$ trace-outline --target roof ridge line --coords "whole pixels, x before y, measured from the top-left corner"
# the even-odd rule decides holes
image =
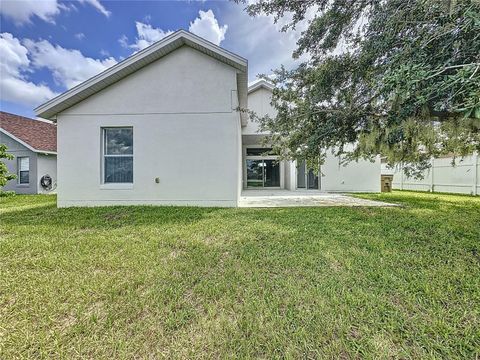
[[[170,53],[170,51],[154,60],[152,60],[143,65],[139,65],[138,69],[133,68],[142,60],[152,55],[171,44],[177,48],[183,45],[191,46],[188,41],[195,43],[200,47],[204,49],[206,54],[212,57],[207,51],[215,52],[222,60],[217,58],[217,60],[222,61],[240,71],[248,72],[248,61],[242,57],[227,50],[183,29],[181,29],[152,44],[152,45],[133,54],[122,61],[106,69],[72,88],[36,107],[34,110],[36,114],[47,118],[52,116],[83,100],[92,94],[85,94],[93,86],[100,84],[100,89],[95,90],[98,91],[109,86],[120,79],[109,82],[114,75],[125,70],[125,77],[156,60]],[[80,99],[77,102],[64,104],[76,96]],[[107,84],[103,87],[102,80]]]

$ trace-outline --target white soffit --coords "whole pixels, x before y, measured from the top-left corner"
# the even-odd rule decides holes
[[[248,93],[251,93],[259,89],[260,88],[264,88],[271,91],[274,89],[274,85],[263,79],[260,79],[249,84],[248,89]]]

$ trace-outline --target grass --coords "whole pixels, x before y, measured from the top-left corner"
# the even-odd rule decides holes
[[[359,196],[398,203],[404,207],[390,208],[330,208],[230,209],[162,207],[117,207],[56,209],[54,196],[18,196],[0,199],[0,359],[25,358],[226,358],[479,358],[480,351],[480,198],[407,192]]]

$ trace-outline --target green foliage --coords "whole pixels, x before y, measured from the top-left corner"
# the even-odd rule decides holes
[[[11,160],[14,158],[12,154],[7,153],[7,146],[4,144],[0,144],[0,195],[1,194],[5,195],[11,193],[9,192],[5,192],[1,190],[1,188],[5,186],[7,182],[16,178],[16,175],[8,172],[8,169],[6,165],[2,160],[2,159]]]
[[[16,195],[14,191],[5,191],[1,190],[0,193],[0,197],[8,197]]]
[[[436,0],[372,0],[346,1],[312,0],[300,1],[266,0],[246,6],[250,15],[273,14],[278,19],[288,14],[293,14],[293,21],[283,28],[286,31],[305,19],[305,14],[315,6],[315,16],[299,40],[294,56],[307,55],[308,60],[292,71],[279,68],[271,79],[275,85],[273,103],[279,114],[274,118],[257,118],[265,129],[274,133],[269,140],[284,157],[318,159],[319,149],[333,147],[348,160],[372,157],[379,154],[386,158],[390,165],[402,162],[412,173],[425,167],[431,157],[449,153],[461,156],[480,149],[480,2],[473,0],[456,1]],[[346,50],[338,51],[339,43]]]

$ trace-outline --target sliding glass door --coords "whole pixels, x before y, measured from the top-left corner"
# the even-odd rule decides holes
[[[319,176],[312,170],[307,168],[305,161],[302,161],[297,167],[297,188],[302,189],[319,189]]]
[[[246,159],[247,179],[247,188],[261,188],[276,187],[280,187],[280,165],[278,161],[265,159],[266,160],[258,160]]]
[[[264,180],[263,169],[263,160],[254,160],[246,159],[247,179],[247,187],[252,188],[262,188]]]
[[[246,169],[246,174],[247,188],[278,188],[281,186],[280,179],[280,162],[266,152],[270,149],[256,148],[247,148]]]
[[[278,161],[274,160],[263,160],[264,178],[263,186],[266,187],[280,187],[280,165]]]

